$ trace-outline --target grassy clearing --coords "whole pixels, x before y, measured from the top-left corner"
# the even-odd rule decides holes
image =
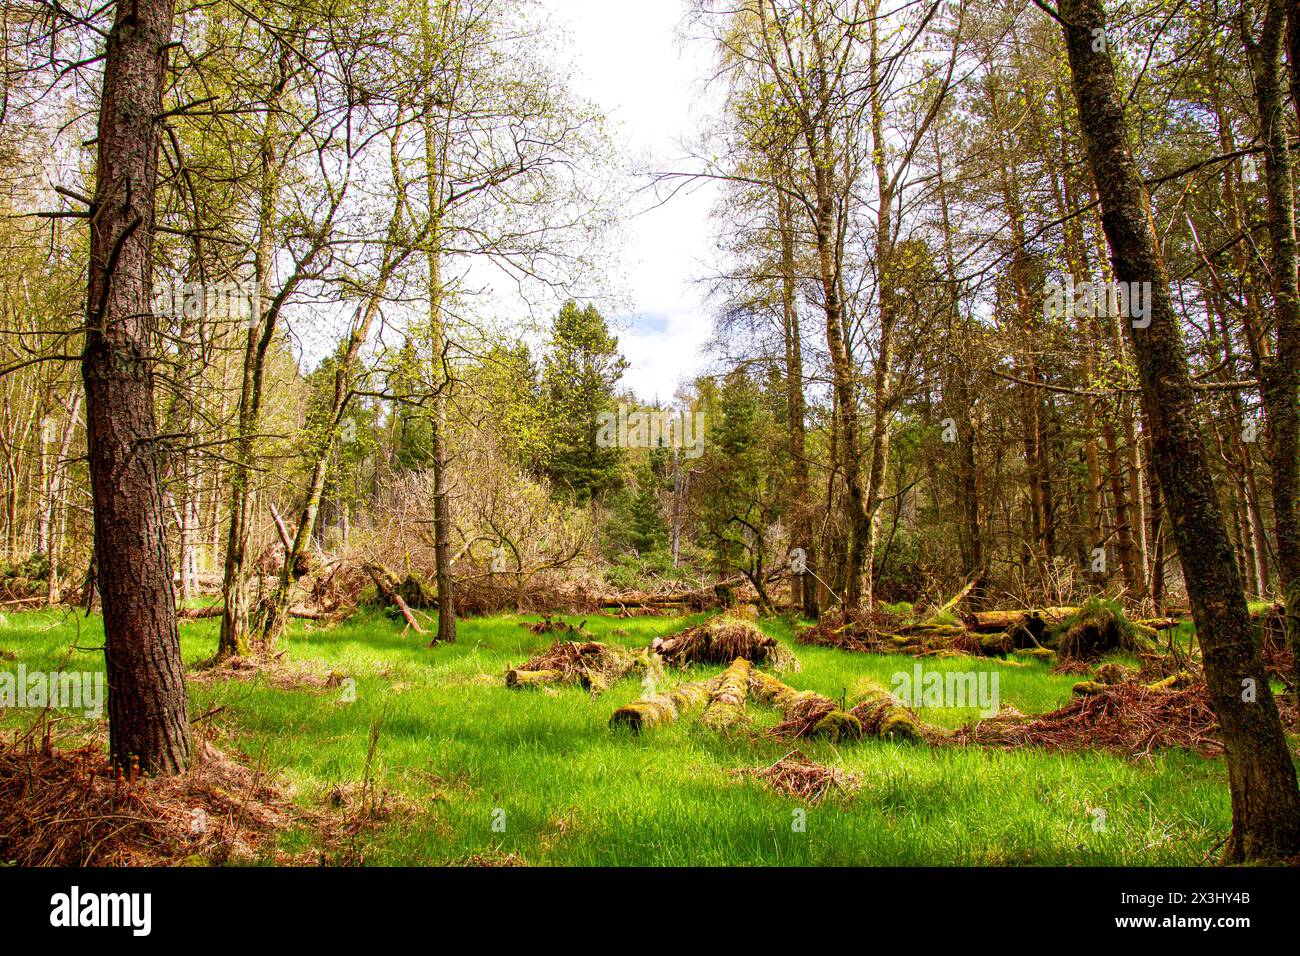
[[[343,702],[350,687],[279,689],[262,678],[191,685],[192,712],[207,714],[221,745],[282,776],[304,806],[328,806],[331,789],[356,786],[365,774],[372,727],[379,732],[373,776],[403,808],[366,832],[366,862],[373,864],[435,864],[516,860],[540,865],[1071,864],[1122,865],[1201,864],[1231,826],[1224,764],[1176,751],[1135,762],[1103,754],[1053,755],[1034,750],[1003,752],[864,741],[847,747],[807,741],[800,746],[808,758],[858,774],[862,789],[808,808],[732,771],[775,763],[791,746],[750,735],[725,739],[688,720],[629,738],[605,726],[613,709],[642,695],[637,680],[625,680],[594,701],[578,687],[506,690],[501,673],[550,643],[550,636],[531,634],[514,615],[462,621],[460,643],[431,649],[374,611],[326,632],[296,622],[284,646],[289,664],[355,680],[355,702]],[[0,650],[15,653],[0,668],[101,670],[100,620],[50,611],[8,615],[0,625]],[[839,697],[868,675],[889,684],[895,671],[912,671],[915,658],[865,655],[793,644],[786,622],[765,621],[763,628],[795,650],[804,667],[783,677],[789,684]],[[926,668],[999,671],[1001,701],[1031,714],[1066,703],[1076,677],[1055,675],[1038,662],[1018,666],[982,659],[925,660]],[[585,624],[597,639],[637,646],[701,618],[588,619]],[[215,648],[217,620],[183,623],[182,644],[187,668],[202,662]],[[948,728],[972,719],[975,711],[921,709],[924,719]],[[30,722],[30,712],[0,713],[0,727]],[[307,843],[312,834],[293,831],[282,836],[287,849]],[[88,733],[94,725],[75,716],[61,726]],[[751,708],[758,729],[776,719]],[[696,668],[701,677],[722,668]]]

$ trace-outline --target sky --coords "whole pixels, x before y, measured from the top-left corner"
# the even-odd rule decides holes
[[[685,168],[683,142],[691,142],[701,121],[708,120],[711,96],[704,87],[713,54],[702,41],[679,42],[678,29],[685,8],[681,0],[542,0],[553,24],[568,32],[573,44],[566,52],[576,68],[570,88],[603,109],[628,161],[643,169],[674,170]],[[651,192],[635,193],[627,198],[626,238],[617,285],[626,290],[626,302],[610,316],[623,353],[631,365],[621,382],[644,400],[670,400],[678,384],[704,369],[703,349],[712,325],[696,278],[706,272],[713,244],[709,213],[717,192],[711,185],[681,191],[656,209]]]

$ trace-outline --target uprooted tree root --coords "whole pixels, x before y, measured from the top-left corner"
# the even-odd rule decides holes
[[[1080,607],[1061,624],[1056,635],[1057,649],[1061,658],[1088,661],[1095,660],[1108,653],[1119,651],[1153,653],[1157,648],[1152,638],[1154,631],[1130,621],[1116,602],[1093,597]]]
[[[1036,746],[1059,751],[1107,750],[1128,755],[1144,754],[1159,748],[1184,748],[1208,757],[1220,754],[1224,749],[1217,735],[1218,725],[1203,682],[1179,689],[1161,689],[1137,683],[1126,682],[1112,685],[1098,685],[1094,692],[1077,696],[1070,704],[1050,713],[1029,719],[1019,714],[993,717],[953,732],[947,742],[994,747]]]
[[[42,742],[11,740],[0,743],[0,859],[22,866],[216,865],[231,862],[296,863],[275,850],[275,836],[298,819],[288,797],[255,771],[234,760],[206,742],[198,742],[191,770],[174,777],[127,779],[113,774],[102,745],[66,750],[51,746],[48,738]]]
[[[777,670],[798,669],[798,660],[775,639],[766,634],[753,622],[731,614],[720,614],[703,623],[652,643],[651,650],[669,664],[680,667],[696,664],[730,664],[739,657],[753,664],[765,664]]]
[[[860,777],[842,769],[823,766],[807,759],[800,751],[795,749],[770,766],[757,768],[744,768],[733,772],[741,776],[759,779],[778,792],[815,806],[833,792],[851,793],[860,787]]]
[[[557,684],[577,684],[597,694],[634,670],[648,666],[648,655],[636,653],[623,647],[596,642],[557,641],[546,650],[520,666],[506,670],[505,681],[507,687],[523,688]]]

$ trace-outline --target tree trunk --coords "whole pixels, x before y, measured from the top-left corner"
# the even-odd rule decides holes
[[[1170,296],[1169,277],[1161,254],[1147,195],[1129,148],[1129,134],[1114,69],[1105,40],[1105,12],[1102,0],[1062,0],[1060,7],[1073,84],[1089,162],[1102,205],[1102,220],[1118,281],[1150,283],[1149,326],[1129,329],[1151,434],[1152,456],[1173,531],[1202,648],[1207,682],[1224,741],[1233,811],[1233,830],[1224,855],[1230,861],[1280,858],[1300,853],[1300,800],[1295,769],[1268,680],[1255,645],[1240,580],[1197,425],[1193,392],[1182,335]]]
[[[432,407],[430,419],[434,502],[435,570],[438,595],[438,627],[435,642],[456,642],[455,584],[451,567],[451,539],[452,528],[447,477],[447,391],[450,385],[447,363],[447,345],[443,308],[444,292],[441,273],[443,197],[449,131],[445,126],[439,130],[437,106],[432,100],[425,105],[424,124],[425,166],[431,220],[427,233],[427,259],[429,290],[429,331],[433,385]],[[422,36],[427,61],[432,65],[438,40],[433,31],[428,0],[423,9]]]
[[[273,268],[276,251],[276,222],[279,212],[284,157],[280,148],[280,102],[286,89],[296,53],[288,47],[282,47],[276,64],[276,77],[261,136],[260,151],[259,212],[255,269],[258,292],[257,312],[248,318],[231,483],[229,525],[223,581],[224,610],[217,657],[237,656],[247,653],[250,624],[250,599],[247,565],[247,551],[252,533],[254,444],[260,417],[266,357],[273,339],[286,289],[276,296],[273,287]],[[316,250],[321,240],[313,241]]]
[[[1286,73],[1283,61],[1283,45],[1288,9],[1295,5],[1284,0],[1268,0],[1259,41],[1252,40],[1246,19],[1248,7],[1242,9],[1242,33],[1253,75],[1260,136],[1265,144],[1265,186],[1268,199],[1269,271],[1276,328],[1276,349],[1260,366],[1261,395],[1268,425],[1268,450],[1272,475],[1277,564],[1286,612],[1285,633],[1295,658],[1293,677],[1300,694],[1300,503],[1296,500],[1300,493],[1300,288],[1297,277],[1297,250],[1293,172],[1286,109]]]
[[[787,432],[791,459],[792,495],[795,509],[794,536],[798,546],[804,549],[806,571],[791,578],[791,603],[794,608],[802,607],[805,616],[815,619],[819,615],[815,581],[812,576],[813,534],[809,496],[809,479],[805,427],[806,403],[804,392],[802,347],[799,315],[796,300],[795,243],[791,199],[782,189],[776,191],[776,208],[780,247],[780,271],[782,315],[785,350]],[[779,181],[781,176],[776,160],[772,164],[773,177]]]
[[[151,345],[151,277],[158,147],[156,118],[161,110],[166,54],[174,17],[171,0],[139,0],[118,4],[108,41],[98,135],[96,186],[91,224],[87,332],[82,360],[99,587],[103,601],[111,761],[120,770],[172,775],[185,769],[190,753],[188,706],[179,643],[156,438]]]

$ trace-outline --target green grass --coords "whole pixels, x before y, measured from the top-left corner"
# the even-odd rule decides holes
[[[353,677],[356,702],[343,702],[340,687],[279,690],[262,680],[189,685],[194,715],[224,707],[203,723],[218,734],[217,744],[279,774],[304,806],[322,806],[330,789],[362,780],[372,728],[378,728],[376,778],[409,808],[365,833],[367,863],[415,865],[494,860],[512,854],[533,865],[1043,864],[1136,865],[1201,864],[1231,825],[1224,764],[1182,752],[1164,752],[1145,762],[1105,755],[939,748],[870,741],[846,745],[801,741],[806,756],[859,774],[862,789],[810,807],[732,772],[776,762],[791,745],[749,734],[726,740],[689,719],[630,738],[607,729],[610,712],[641,694],[639,681],[628,679],[594,701],[579,689],[507,691],[501,672],[549,643],[507,616],[462,621],[457,645],[431,648],[379,613],[369,611],[330,631],[296,623],[284,645],[289,663]],[[0,668],[55,669],[101,669],[99,618],[47,611],[8,615],[0,625],[0,648],[17,653]],[[767,620],[762,627],[794,648],[804,667],[785,680],[838,698],[867,676],[889,683],[894,672],[911,671],[915,660],[793,645],[787,623]],[[926,668],[998,671],[1001,701],[1028,713],[1051,710],[1068,700],[1075,677],[1056,675],[1037,662],[1016,666],[980,658],[927,661]],[[638,647],[683,625],[681,620],[646,618],[625,621],[588,617],[586,626],[599,638]],[[184,623],[181,640],[187,668],[202,662],[216,647],[216,619]],[[975,712],[929,708],[921,716],[950,728],[972,718]],[[285,849],[301,848],[312,838],[306,831],[283,834]],[[0,727],[30,723],[30,712],[0,713]],[[776,719],[752,707],[757,730]],[[76,716],[61,726],[89,731],[91,724]]]

